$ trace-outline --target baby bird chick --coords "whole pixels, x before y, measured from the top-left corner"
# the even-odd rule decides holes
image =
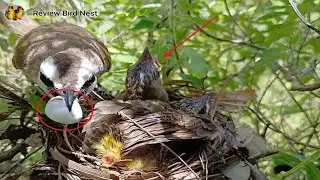
[[[123,135],[119,129],[116,125],[111,125],[105,126],[108,124],[102,123],[98,123],[99,127],[95,127],[88,131],[87,131],[84,142],[86,146],[84,146],[85,148],[89,147],[90,148],[85,150],[88,152],[92,152],[101,160],[102,166],[107,167],[114,165],[118,165],[126,167],[132,170],[149,170],[155,166],[153,161],[153,157],[148,158],[148,160],[141,158],[123,157],[122,154],[124,147],[124,139]],[[149,153],[143,152],[144,155]]]
[[[204,114],[208,114],[210,110],[211,106],[210,104],[210,100],[214,97],[214,93],[208,93],[204,95],[199,97],[189,98],[185,98],[179,101],[175,101],[171,102],[171,105],[176,108],[179,109],[180,109],[188,113],[196,115]]]
[[[15,11],[14,10],[15,14],[14,20],[18,20],[17,19],[21,20],[21,18],[23,15],[23,11],[24,9],[20,6],[19,5]]]
[[[154,99],[166,102],[170,101],[169,100],[167,92],[161,87],[163,86],[161,72],[161,66],[159,62],[157,57],[152,57],[150,53],[148,48],[146,48],[141,56],[137,62],[127,70],[127,75],[125,85],[126,83],[126,91],[125,100],[135,100],[139,99],[141,100]]]
[[[5,14],[8,20],[13,20],[15,16],[15,14],[13,6],[8,6],[7,10],[6,10]]]
[[[114,126],[111,126],[107,127],[99,127],[99,129],[104,128],[104,130],[100,130],[94,129],[89,133],[86,133],[86,136],[85,143],[90,144],[89,147],[91,151],[95,152],[95,153],[99,159],[100,157],[103,166],[109,167],[110,166],[121,159],[121,155],[124,145],[124,141],[122,135],[122,134],[118,128]],[[98,130],[95,132],[93,131]]]

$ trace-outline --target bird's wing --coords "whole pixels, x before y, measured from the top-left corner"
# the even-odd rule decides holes
[[[12,61],[15,68],[24,70],[24,71],[28,72],[29,79],[33,80],[37,77],[41,63],[45,59],[50,56],[52,56],[60,52],[65,52],[77,55],[78,56],[89,59],[93,65],[96,65],[95,73],[99,75],[104,72],[109,70],[111,65],[111,59],[108,51],[105,45],[97,38],[89,32],[82,28],[78,26],[64,23],[54,23],[56,24],[44,25],[40,26],[34,29],[27,34],[20,40],[18,44]]]

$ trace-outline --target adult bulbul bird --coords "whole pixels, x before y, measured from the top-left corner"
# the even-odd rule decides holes
[[[79,94],[69,90],[75,90],[83,92],[85,94],[89,94],[97,83],[97,78],[104,72],[108,71],[111,65],[110,56],[106,46],[95,36],[79,26],[63,23],[54,23],[54,24],[35,26],[32,28],[25,27],[26,32],[19,31],[18,34],[23,36],[16,47],[12,61],[15,68],[22,71],[28,79],[37,84],[43,91],[48,91],[54,89],[66,89],[56,94],[54,98],[50,99],[47,104],[45,110],[47,116],[54,121],[66,124],[70,124],[78,122],[82,119],[82,109],[78,102]],[[19,21],[14,21],[24,23],[24,17]],[[15,30],[14,26],[8,26],[12,29]],[[4,22],[5,25],[11,22]]]

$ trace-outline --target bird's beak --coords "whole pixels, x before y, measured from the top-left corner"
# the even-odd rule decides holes
[[[148,48],[145,48],[145,49],[141,56],[137,62],[137,64],[141,64],[147,62],[151,62],[152,60],[152,58]]]
[[[162,68],[161,64],[160,64],[157,56],[152,56],[152,59],[159,70],[161,70],[161,66]]]
[[[67,107],[69,111],[71,111],[74,101],[77,97],[77,94],[71,91],[66,91],[64,95],[64,99]]]

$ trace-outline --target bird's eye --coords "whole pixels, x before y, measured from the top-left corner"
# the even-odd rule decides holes
[[[48,88],[53,88],[54,86],[53,82],[48,78],[41,72],[40,73],[40,79],[44,85],[45,84]]]
[[[92,77],[84,83],[81,89],[84,91],[85,91],[96,81],[96,77],[93,75],[94,76],[90,76]]]

